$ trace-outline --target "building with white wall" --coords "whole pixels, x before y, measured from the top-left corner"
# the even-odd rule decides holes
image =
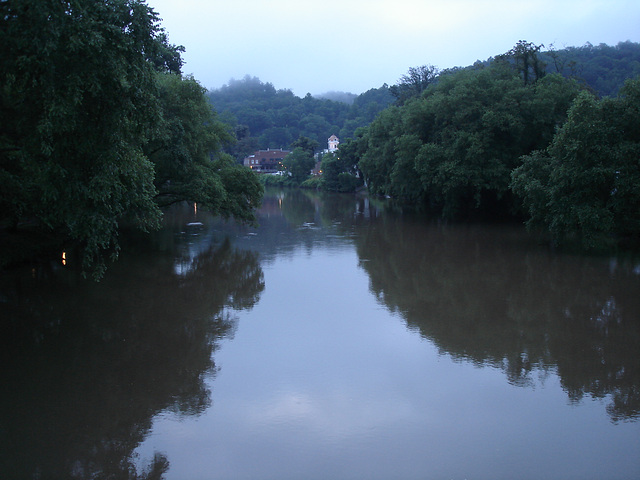
[[[337,136],[333,135],[331,135],[328,140],[328,152],[332,153],[338,150],[339,140]]]

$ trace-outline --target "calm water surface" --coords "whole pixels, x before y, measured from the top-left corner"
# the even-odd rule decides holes
[[[351,196],[323,196],[301,191],[270,192],[260,213],[259,229],[226,225],[186,205],[167,217],[166,228],[152,237],[126,236],[122,256],[99,284],[82,281],[69,264],[41,264],[1,273],[0,297],[3,396],[0,405],[0,479],[126,478],[218,479],[640,479],[640,261],[620,258],[589,258],[548,252],[516,227],[439,225],[398,213],[375,201]]]

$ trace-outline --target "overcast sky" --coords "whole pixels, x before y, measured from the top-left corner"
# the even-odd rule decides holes
[[[159,14],[171,42],[186,47],[184,73],[194,76],[206,88],[219,88],[233,78],[240,79],[247,75],[258,77],[263,82],[270,82],[278,89],[291,89],[296,95],[317,94],[333,90],[359,94],[371,88],[394,84],[411,67],[430,64],[441,69],[472,64],[509,50],[520,40],[562,48],[568,46],[581,46],[586,43],[615,45],[621,41],[640,42],[640,0],[298,0],[148,0],[148,4]]]

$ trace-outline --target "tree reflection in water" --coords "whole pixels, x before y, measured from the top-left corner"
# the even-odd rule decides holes
[[[518,225],[455,225],[429,221],[374,198],[291,190],[265,196],[265,206],[270,218],[261,225],[259,250],[269,252],[281,252],[302,244],[311,251],[317,242],[328,243],[330,236],[355,242],[361,266],[370,277],[371,292],[389,309],[402,315],[408,327],[434,343],[442,353],[459,360],[502,369],[511,385],[533,387],[551,374],[557,374],[571,402],[578,402],[585,396],[608,399],[607,411],[612,421],[634,421],[640,418],[640,293],[640,274],[638,263],[549,252]],[[292,226],[295,231],[283,237],[281,231]],[[316,229],[300,228],[306,225],[321,227]]]
[[[198,415],[211,404],[211,395],[204,382],[205,377],[216,374],[216,368],[212,356],[219,339],[233,335],[236,320],[229,309],[252,308],[264,288],[263,275],[255,254],[234,249],[227,240],[214,246],[209,230],[190,236],[190,241],[200,245],[194,250],[176,248],[184,240],[169,227],[156,240],[157,249],[149,249],[149,245],[128,245],[127,250],[99,284],[83,280],[67,269],[38,268],[4,274],[1,279],[0,324],[2,328],[2,386],[0,437],[0,478],[92,478],[119,479],[160,478],[170,462],[159,452],[143,472],[137,471],[132,453],[149,431],[153,416],[164,410],[180,415]],[[178,263],[188,263],[188,270],[175,268]]]
[[[608,397],[607,411],[612,421],[634,421],[640,418],[640,302],[640,275],[638,263],[553,253],[538,244],[517,225],[460,225],[432,222],[375,199],[345,195],[324,195],[307,192],[288,192],[282,207],[284,217],[294,224],[304,221],[332,227],[344,237],[353,238],[363,268],[370,277],[372,293],[390,310],[401,314],[410,328],[431,341],[444,353],[455,359],[500,368],[511,384],[531,387],[553,373],[557,374],[571,402],[578,402],[586,395],[596,398]]]
[[[533,385],[538,378],[556,371],[571,401],[579,401],[585,394],[595,398],[609,396],[608,412],[612,421],[637,420],[640,416],[640,305],[640,278],[632,265],[608,264],[602,259],[554,255],[535,245],[526,248],[526,239],[517,229],[501,226],[478,228],[473,226],[428,224],[408,221],[407,216],[382,215],[358,233],[357,246],[362,266],[370,276],[372,291],[388,309],[401,313],[408,325],[430,340],[443,352],[461,360],[501,368],[511,383],[522,386]]]
[[[126,252],[101,283],[84,282],[66,268],[30,270],[0,277],[1,377],[4,393],[0,402],[0,478],[160,478],[170,460],[159,453],[144,472],[137,470],[133,452],[148,433],[154,416],[167,410],[178,415],[200,415],[213,401],[204,379],[217,373],[212,357],[219,339],[233,335],[235,321],[232,310],[253,307],[265,286],[256,254],[236,249],[229,242],[216,240],[217,231],[185,215],[168,218],[167,228],[145,243],[122,242]],[[362,269],[368,273],[371,291],[386,308],[399,313],[410,328],[456,360],[502,369],[510,383],[524,387],[535,386],[546,375],[557,375],[570,400],[577,402],[584,396],[607,399],[611,421],[636,421],[640,412],[640,275],[631,265],[551,253],[528,241],[521,228],[433,224],[388,210],[370,199],[344,195],[318,195],[308,192],[288,191],[265,199],[259,236],[240,229],[234,243],[259,252],[263,263],[301,247],[311,252],[320,243],[325,249],[333,242],[355,244]]]

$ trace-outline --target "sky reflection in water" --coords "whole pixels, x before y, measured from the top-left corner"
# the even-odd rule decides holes
[[[0,404],[0,478],[132,478],[137,470],[168,467],[166,479],[546,479],[640,479],[640,295],[640,262],[627,259],[590,258],[551,253],[514,226],[443,225],[396,212],[377,200],[290,190],[266,196],[258,230],[221,223],[187,206],[166,217],[166,228],[152,236],[122,235],[123,254],[99,284],[81,280],[74,270],[75,255],[68,250],[64,267],[59,258],[0,275],[0,379],[4,389]]]
[[[468,328],[468,323],[454,317],[465,309],[442,313],[447,299],[434,302],[426,291],[418,300],[410,287],[403,287],[404,298],[384,282],[393,282],[393,266],[399,279],[411,278],[425,256],[411,248],[417,229],[378,221],[384,215],[363,204],[354,209],[354,199],[345,200],[350,206],[332,211],[326,200],[290,193],[284,202],[266,203],[259,230],[238,232],[235,244],[261,252],[265,289],[255,307],[238,313],[238,326],[233,339],[224,340],[214,355],[218,374],[207,382],[214,403],[205,413],[196,417],[161,416],[155,420],[151,435],[137,451],[146,460],[156,451],[165,452],[171,464],[167,479],[196,478],[337,478],[488,478],[634,478],[640,474],[640,427],[632,418],[616,422],[606,413],[612,397],[594,398],[586,391],[581,399],[569,400],[566,384],[581,384],[559,378],[552,345],[533,347],[526,337],[545,337],[534,330],[522,333],[525,349],[531,352],[531,365],[521,367],[524,373],[506,371],[524,352],[503,350],[514,340],[502,331],[505,320],[455,337],[430,317],[441,315],[453,330]],[[430,259],[434,269],[458,262],[468,264],[446,281],[477,281],[468,267],[476,254],[459,253],[457,257]],[[396,243],[368,257],[366,244],[376,227],[392,233]],[[557,283],[571,283],[573,276],[598,267],[578,262],[573,272],[566,271],[574,262],[564,259],[560,270],[567,275]],[[637,332],[638,309],[624,297],[624,316],[636,319],[629,331]],[[472,235],[471,244],[489,257],[497,252]],[[554,267],[539,263],[546,257],[534,249],[536,271],[555,272]],[[536,299],[522,302],[517,288],[504,293],[521,308]],[[413,252],[392,266],[383,264],[399,254],[403,245]],[[480,310],[493,308],[495,300],[474,299]],[[496,254],[525,256],[532,254],[521,248]],[[496,346],[486,345],[488,331],[501,338]],[[556,311],[555,298],[538,301]],[[488,283],[496,272],[484,265],[485,278]],[[637,368],[637,359],[628,361],[626,369]],[[433,312],[419,310],[430,302],[435,308]],[[562,320],[562,312],[554,312],[553,322]],[[464,336],[466,345],[458,349],[456,343]],[[418,237],[417,244],[428,245],[428,239]],[[468,291],[458,299],[470,302]],[[483,312],[477,316],[482,321],[491,314]],[[513,239],[507,233],[506,248]],[[479,289],[486,298],[490,290]],[[497,257],[485,260],[495,265]],[[505,314],[500,305],[495,314]]]

